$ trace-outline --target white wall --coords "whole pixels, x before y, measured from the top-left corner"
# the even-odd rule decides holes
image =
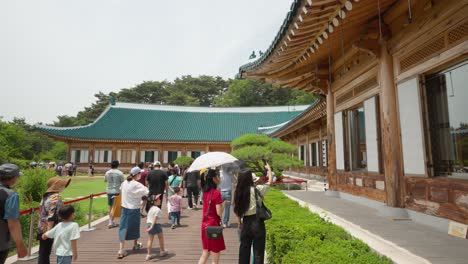
[[[403,154],[404,170],[405,174],[418,174],[425,175],[425,158],[423,144],[423,136],[421,114],[421,105],[419,87],[418,78],[413,78],[397,85],[398,95],[398,102],[401,132],[401,139]]]
[[[378,139],[376,107],[376,98],[372,97],[364,102],[365,126],[366,139],[367,159],[367,170],[371,172],[379,172],[379,146]]]
[[[336,163],[337,169],[342,170],[344,170],[345,166],[344,165],[344,139],[343,134],[344,136],[343,129],[343,117],[342,112],[337,112],[339,113],[335,113],[334,119],[335,125],[335,134],[336,154]]]

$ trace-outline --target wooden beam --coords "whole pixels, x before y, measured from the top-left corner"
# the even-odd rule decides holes
[[[388,51],[386,42],[382,42],[380,49],[380,70],[382,122],[381,128],[382,138],[385,179],[385,188],[387,195],[387,205],[393,207],[404,207],[404,202],[405,186],[403,169],[402,164],[402,156],[399,126],[398,125],[398,113],[396,97],[396,89],[394,80],[393,63],[392,57]]]
[[[379,45],[378,40],[374,40],[371,39],[367,40],[361,40],[357,41],[352,44],[352,48],[365,52],[374,56],[375,58],[379,53]]]

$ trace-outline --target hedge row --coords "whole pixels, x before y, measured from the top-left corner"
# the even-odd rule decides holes
[[[319,215],[311,213],[307,208],[301,207],[298,203],[291,200],[278,190],[273,189],[265,200],[265,204],[269,207],[273,214],[273,218],[266,221],[267,233],[267,243],[266,247],[269,263],[273,264],[322,263],[326,264],[353,263],[357,264],[392,263],[387,257],[380,256],[371,250],[366,244],[359,240],[354,238],[342,228],[322,219]]]

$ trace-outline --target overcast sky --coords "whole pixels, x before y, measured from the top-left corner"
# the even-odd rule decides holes
[[[24,117],[28,123],[51,123],[59,115],[75,115],[80,110],[94,102],[94,94],[100,91],[106,93],[133,86],[147,80],[172,80],[176,77],[184,75],[217,75],[227,78],[233,78],[241,64],[245,63],[252,50],[267,49],[280,27],[290,7],[291,0],[195,0],[176,1],[148,0],[78,0],[73,1],[53,0],[1,0],[0,5],[0,89],[1,93],[0,116],[9,121],[14,117]]]

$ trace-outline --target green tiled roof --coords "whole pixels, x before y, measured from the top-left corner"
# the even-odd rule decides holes
[[[300,118],[319,104],[322,100],[319,96],[316,101],[315,101],[303,111],[299,114],[287,121],[279,124],[277,124],[270,126],[258,127],[257,131],[260,133],[265,134],[269,136],[271,136],[276,132],[286,128]]]
[[[193,107],[118,103],[114,105],[110,105],[97,120],[90,124],[85,126],[63,128],[47,126],[37,126],[37,129],[55,137],[61,138],[106,140],[166,141],[197,142],[229,142],[246,133],[257,133],[258,127],[268,127],[291,120],[309,107],[308,105],[296,106],[219,108],[209,107]]]

